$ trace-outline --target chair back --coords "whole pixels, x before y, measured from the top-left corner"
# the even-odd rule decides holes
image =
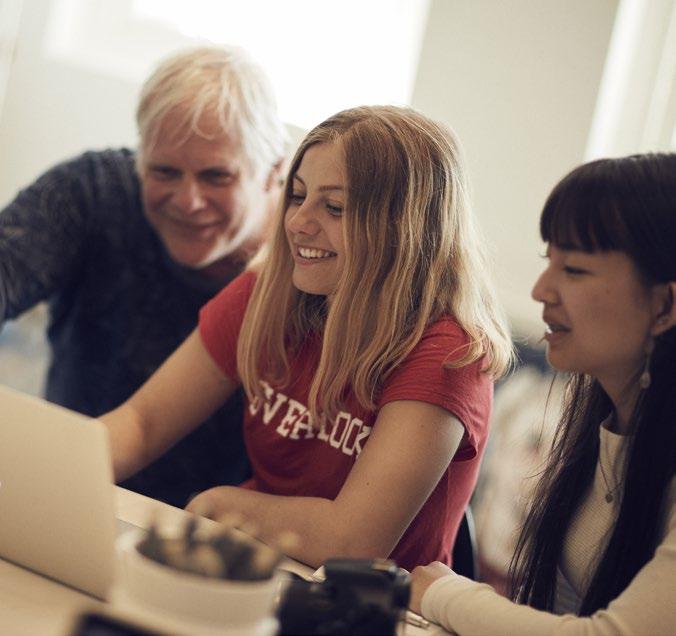
[[[474,580],[479,580],[478,562],[474,521],[470,506],[465,510],[452,551],[452,570],[458,574]]]

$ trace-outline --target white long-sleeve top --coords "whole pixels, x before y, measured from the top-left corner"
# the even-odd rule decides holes
[[[422,598],[422,612],[425,617],[462,636],[486,636],[512,634],[523,636],[577,636],[638,635],[655,636],[676,634],[676,480],[672,482],[662,530],[662,539],[653,558],[639,571],[633,581],[607,608],[587,617],[579,617],[574,614],[606,545],[619,510],[619,491],[626,439],[600,426],[600,451],[593,486],[574,517],[566,537],[557,581],[556,614],[516,604],[495,592],[491,587],[457,575],[450,575],[433,582]],[[615,495],[610,503],[605,500],[609,490]]]

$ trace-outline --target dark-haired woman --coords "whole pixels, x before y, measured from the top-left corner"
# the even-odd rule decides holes
[[[498,595],[488,586],[460,577],[438,562],[413,571],[412,608],[460,634],[676,634],[676,519],[674,470],[676,459],[676,168],[676,153],[596,161],[577,168],[560,182],[550,196],[542,213],[540,231],[547,246],[547,266],[533,288],[533,298],[542,303],[549,360],[554,368],[571,373],[567,403],[551,454],[519,541],[512,566],[514,603]]]

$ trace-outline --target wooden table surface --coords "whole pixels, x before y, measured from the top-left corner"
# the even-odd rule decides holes
[[[180,625],[168,619],[141,610],[126,603],[114,588],[110,602],[104,603],[76,590],[8,562],[0,559],[0,635],[5,636],[63,636],[69,634],[77,616],[87,609],[93,609],[174,634],[188,633],[192,635],[199,633],[192,629],[188,632]],[[187,512],[116,486],[116,517],[145,529],[154,516],[165,528],[178,527],[186,520]],[[433,636],[447,633],[433,625],[424,630],[408,625],[400,631],[409,636]],[[283,568],[307,577],[312,573],[312,568],[287,558],[282,564]],[[204,519],[206,525],[214,523]]]

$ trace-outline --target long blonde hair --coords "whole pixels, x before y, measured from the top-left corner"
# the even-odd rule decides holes
[[[309,408],[316,425],[320,414],[332,418],[339,410],[349,388],[363,407],[373,411],[381,384],[419,342],[427,326],[450,314],[468,335],[468,345],[460,352],[449,351],[449,366],[460,367],[484,357],[484,371],[498,378],[508,366],[512,353],[511,341],[489,277],[482,244],[476,233],[468,199],[468,188],[458,142],[450,130],[411,109],[387,106],[354,108],[338,113],[313,129],[300,145],[291,164],[275,235],[249,266],[258,272],[238,342],[238,372],[249,398],[263,397],[262,379],[283,385],[288,381],[289,359],[311,331],[322,338],[321,357],[309,391]],[[340,142],[344,154],[347,184],[343,215],[343,229],[346,248],[345,265],[329,306],[325,298],[298,291],[292,284],[293,260],[283,225],[292,192],[292,179],[307,149],[315,144]]]

